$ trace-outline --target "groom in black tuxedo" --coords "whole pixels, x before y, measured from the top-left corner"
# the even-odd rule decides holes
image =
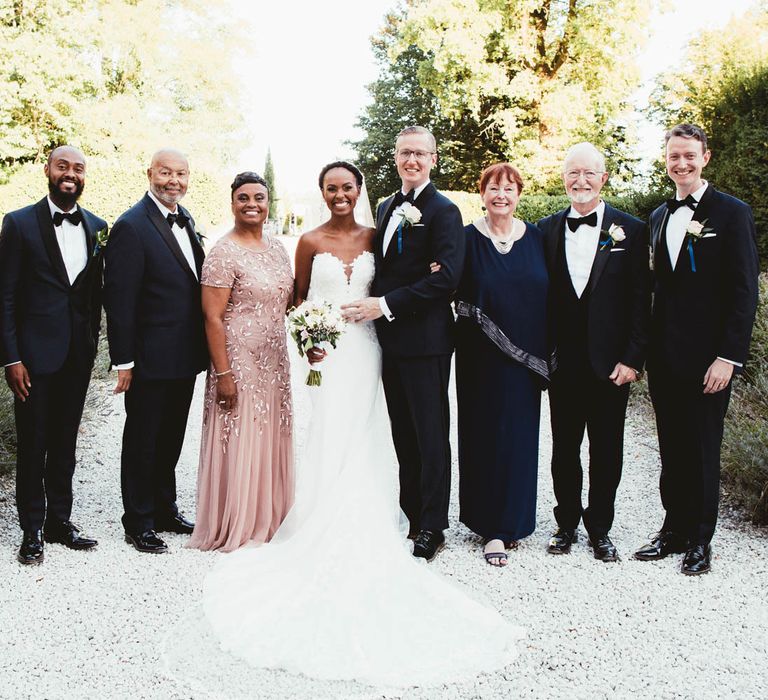
[[[82,152],[68,145],[53,149],[44,167],[50,194],[35,204],[9,213],[4,217],[0,237],[0,292],[3,298],[0,313],[0,352],[7,382],[14,395],[17,444],[16,501],[23,538],[17,559],[25,565],[43,562],[45,540],[79,550],[92,549],[98,542],[82,535],[70,521],[73,497],[72,490],[77,436],[97,346],[101,313],[102,237],[106,235],[107,222],[76,204],[85,186],[86,163]]]
[[[148,171],[149,191],[139,202],[121,216],[114,225],[105,257],[105,304],[111,361],[119,373],[115,393],[125,392],[126,417],[121,454],[121,483],[124,509],[123,522],[126,540],[141,552],[165,552],[168,548],[157,532],[191,533],[194,525],[179,512],[176,502],[175,469],[183,443],[196,375],[208,366],[199,285],[204,253],[189,212],[178,204],[188,190],[189,168],[186,156],[170,148],[155,153]]]
[[[550,281],[549,313],[558,362],[549,389],[553,446],[551,468],[557,505],[554,510],[558,528],[549,542],[548,551],[553,554],[568,553],[577,536],[576,527],[583,520],[595,558],[606,562],[618,560],[617,550],[608,536],[614,519],[614,502],[622,471],[624,427],[630,383],[636,381],[644,365],[650,312],[650,287],[647,228],[643,222],[606,204],[599,195],[608,178],[603,155],[590,143],[573,145],[565,159],[563,171],[564,185],[572,206],[537,223],[544,233]],[[587,509],[582,509],[582,470],[580,451],[585,429],[589,437],[589,489]]]
[[[685,552],[681,569],[683,574],[696,575],[710,571],[711,541],[715,530],[719,497],[720,449],[733,376],[746,362],[757,304],[759,268],[755,225],[749,205],[717,190],[702,178],[702,171],[710,159],[706,135],[697,125],[681,124],[667,132],[665,151],[667,174],[676,185],[676,195],[652,213],[650,222],[654,283],[654,296],[648,365],[649,387],[656,416],[661,462],[660,491],[666,515],[661,530],[650,542],[635,553],[636,559],[658,560],[672,553]]]
[[[431,560],[444,544],[443,530],[447,529],[450,485],[449,407],[448,394],[451,355],[454,348],[454,318],[450,303],[462,271],[464,252],[463,227],[460,212],[453,203],[437,191],[429,179],[430,171],[437,161],[436,143],[432,134],[424,127],[412,126],[401,131],[396,140],[395,160],[402,183],[401,191],[382,202],[376,213],[377,231],[374,240],[376,271],[370,297],[343,307],[345,319],[356,322],[374,319],[383,354],[382,375],[394,443],[400,467],[400,504],[409,521],[415,556]],[[430,264],[439,261],[440,270],[430,275]]]

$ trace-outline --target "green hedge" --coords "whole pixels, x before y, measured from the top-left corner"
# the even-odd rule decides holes
[[[528,194],[524,192],[518,205],[517,214],[520,218],[533,223],[570,205],[570,201],[566,195]],[[668,193],[653,192],[648,194],[623,196],[619,197],[607,197],[606,200],[614,207],[647,221],[651,212],[667,197]],[[482,215],[480,194],[454,191],[447,191],[443,193],[454,202],[459,208],[465,223],[470,223]]]
[[[738,503],[742,505],[753,522],[760,524],[768,524],[768,273],[762,273],[760,283],[760,301],[750,351],[750,357],[742,377],[735,382],[729,412],[726,419],[722,458],[723,489]]]

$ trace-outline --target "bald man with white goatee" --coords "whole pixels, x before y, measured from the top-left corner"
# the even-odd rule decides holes
[[[157,532],[191,534],[194,525],[180,513],[176,500],[175,468],[182,448],[196,376],[208,366],[199,283],[204,255],[191,214],[178,203],[186,194],[189,178],[188,159],[176,149],[163,149],[154,154],[147,172],[149,188],[145,196],[115,222],[105,253],[104,295],[111,363],[118,376],[114,393],[124,393],[126,415],[121,454],[121,486],[124,508],[123,523],[126,541],[141,552],[160,553],[168,548]]]

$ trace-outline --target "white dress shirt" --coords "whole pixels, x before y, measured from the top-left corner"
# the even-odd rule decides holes
[[[384,234],[382,248],[382,254],[385,255],[397,229],[401,219],[397,214],[401,211],[404,203],[394,209],[386,227]],[[394,320],[394,316],[391,312],[383,296],[379,298],[379,306],[385,318],[389,321]],[[428,185],[431,180],[427,180],[426,182],[414,189],[414,201]],[[403,196],[408,194],[405,189],[401,189]]]
[[[672,269],[674,270],[686,235],[686,228],[693,218],[694,210],[687,206],[681,206],[674,213],[670,213],[667,220],[666,229],[666,241],[668,253]],[[700,202],[708,184],[705,180],[704,184],[691,195],[698,202]],[[685,198],[676,193],[675,197],[678,201]]]
[[[185,228],[181,227],[175,222],[171,229],[189,266],[196,278],[198,278],[195,260],[191,242],[188,234]],[[174,214],[178,213],[178,206],[176,212],[172,211],[157,199],[151,191],[148,191],[149,196],[155,203],[159,209],[163,217],[166,218],[168,214]]]
[[[578,213],[572,206],[567,215],[567,218],[581,218],[594,212],[598,215],[595,227],[583,224],[578,227],[576,231],[571,231],[566,220],[565,225],[565,252],[567,264],[573,287],[578,297],[581,298],[589,280],[600,237],[600,233],[606,204],[601,200],[595,208],[583,215]]]
[[[75,225],[65,218],[59,226],[54,226],[56,238],[65,266],[70,284],[72,284],[85,267],[88,259],[88,254],[85,230],[82,223]],[[66,212],[59,207],[48,197],[47,199],[52,218],[55,213],[70,213],[78,210],[75,205],[70,212]]]

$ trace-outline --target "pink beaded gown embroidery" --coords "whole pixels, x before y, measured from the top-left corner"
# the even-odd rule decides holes
[[[221,410],[216,401],[216,379],[211,366],[206,383],[198,484],[196,526],[188,546],[205,550],[233,551],[248,542],[263,543],[272,537],[293,504],[294,478],[290,376],[284,315],[292,297],[293,279],[288,254],[278,241],[267,239],[267,249],[259,251],[246,248],[226,237],[217,242],[205,260],[201,281],[203,285],[232,289],[224,318],[227,352],[238,391],[237,407],[230,411]]]

